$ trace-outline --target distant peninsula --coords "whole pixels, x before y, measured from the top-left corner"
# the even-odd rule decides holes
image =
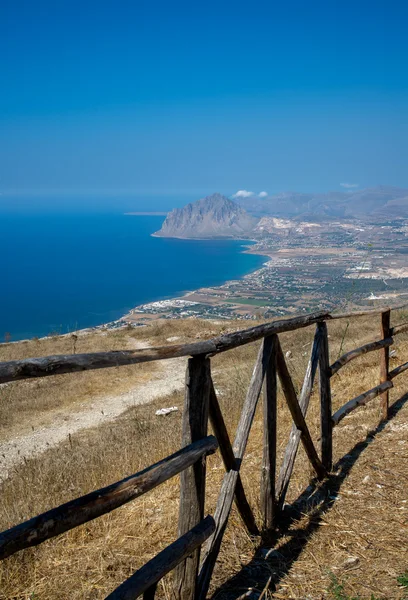
[[[191,239],[220,238],[238,238],[247,237],[256,225],[259,219],[249,214],[245,209],[221,194],[216,193],[189,204],[182,208],[175,209],[168,214],[160,230],[152,234],[157,237],[169,237]]]
[[[217,193],[169,213],[155,236],[191,239],[246,239],[254,243],[240,245],[245,254],[256,254],[263,257],[258,269],[249,272],[241,278],[231,278],[221,285],[204,287],[191,291],[177,298],[149,303],[134,308],[126,318],[133,323],[144,324],[154,319],[201,317],[213,319],[269,319],[316,310],[332,311],[340,304],[350,309],[405,304],[408,300],[408,189],[385,185],[324,193],[285,192],[269,195],[265,191],[257,194],[242,189],[230,199]],[[190,251],[187,243],[185,251]]]
[[[310,193],[287,192],[271,195],[263,191],[262,196],[247,192],[242,196],[235,195],[233,200],[219,193],[215,193],[167,213],[126,213],[130,214],[160,214],[166,217],[160,230],[152,234],[156,237],[194,239],[228,238],[233,239],[258,239],[272,236],[291,235],[306,228],[309,232],[325,231],[336,226],[347,229],[359,222],[378,226],[388,219],[403,220],[408,218],[408,189],[391,186],[380,185],[375,187],[344,192],[340,191],[314,194]]]
[[[165,216],[169,213],[167,212],[153,211],[141,211],[137,212],[133,211],[135,212],[128,212],[124,213],[125,215],[132,216]]]

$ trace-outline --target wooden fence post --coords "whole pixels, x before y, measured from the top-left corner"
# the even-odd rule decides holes
[[[389,347],[384,347],[380,352],[380,384],[381,384],[389,380]],[[389,309],[381,313],[381,334],[383,339],[390,337],[390,309]],[[382,419],[385,420],[388,418],[389,399],[389,390],[387,390],[381,395],[382,405]]]
[[[185,399],[182,429],[182,447],[202,438],[207,435],[210,391],[211,385],[210,360],[202,355],[188,359],[186,375]],[[178,533],[179,537],[185,534],[202,520],[204,515],[206,465],[205,457],[192,467],[182,472],[180,478],[180,499]],[[196,593],[197,579],[200,554],[200,548],[196,548],[192,555],[185,559],[174,571],[174,592],[176,600],[193,600]]]
[[[321,411],[321,459],[325,469],[329,472],[332,468],[332,406],[331,397],[330,374],[329,349],[327,326],[326,322],[323,321],[318,323],[317,327],[321,333],[321,339],[319,357],[319,383]]]
[[[242,410],[233,446],[236,463],[235,469],[231,469],[225,475],[221,487],[214,516],[216,524],[216,529],[205,548],[203,554],[203,559],[199,577],[199,583],[198,600],[206,600],[212,574],[227,524],[236,488],[239,472],[246,448],[258,401],[261,391],[266,370],[270,360],[272,348],[271,335],[264,339],[260,348]]]
[[[158,583],[157,582],[153,584],[143,593],[143,600],[154,600],[157,588]]]
[[[277,427],[277,381],[276,358],[277,335],[272,335],[272,353],[266,369],[264,388],[263,415],[263,459],[261,477],[261,509],[263,520],[263,530],[266,532],[273,528],[276,514],[276,494],[275,487],[276,465]]]

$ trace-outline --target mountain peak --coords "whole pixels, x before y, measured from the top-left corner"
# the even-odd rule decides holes
[[[256,225],[257,219],[251,216],[240,206],[225,196],[219,193],[215,193],[187,205],[183,208],[175,209],[168,214],[161,229],[153,235],[164,237],[197,238],[220,237],[241,237],[248,234]]]
[[[215,202],[224,202],[232,204],[235,204],[231,200],[224,195],[218,192],[209,195],[201,199],[196,201],[196,203]]]

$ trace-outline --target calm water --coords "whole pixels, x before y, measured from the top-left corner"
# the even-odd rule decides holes
[[[263,257],[242,253],[244,241],[199,241],[153,238],[150,234],[159,229],[164,218],[155,216],[95,215],[0,215],[0,255],[2,264],[0,290],[0,341],[4,341],[4,333],[10,332],[12,340],[45,335],[57,331],[62,333],[111,321],[118,318],[136,305],[174,296],[202,286],[218,285],[229,279],[237,278],[259,267],[265,261]]]

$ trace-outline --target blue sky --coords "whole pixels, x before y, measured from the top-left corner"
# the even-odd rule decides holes
[[[149,1],[2,0],[0,7],[0,190],[3,199],[34,196],[150,197],[168,197],[193,198],[216,190],[230,195],[238,189],[266,190],[270,193],[283,190],[320,191],[339,189],[342,182],[358,184],[362,187],[379,183],[408,186],[408,97],[406,24],[408,20],[407,1],[326,0],[189,2]]]

